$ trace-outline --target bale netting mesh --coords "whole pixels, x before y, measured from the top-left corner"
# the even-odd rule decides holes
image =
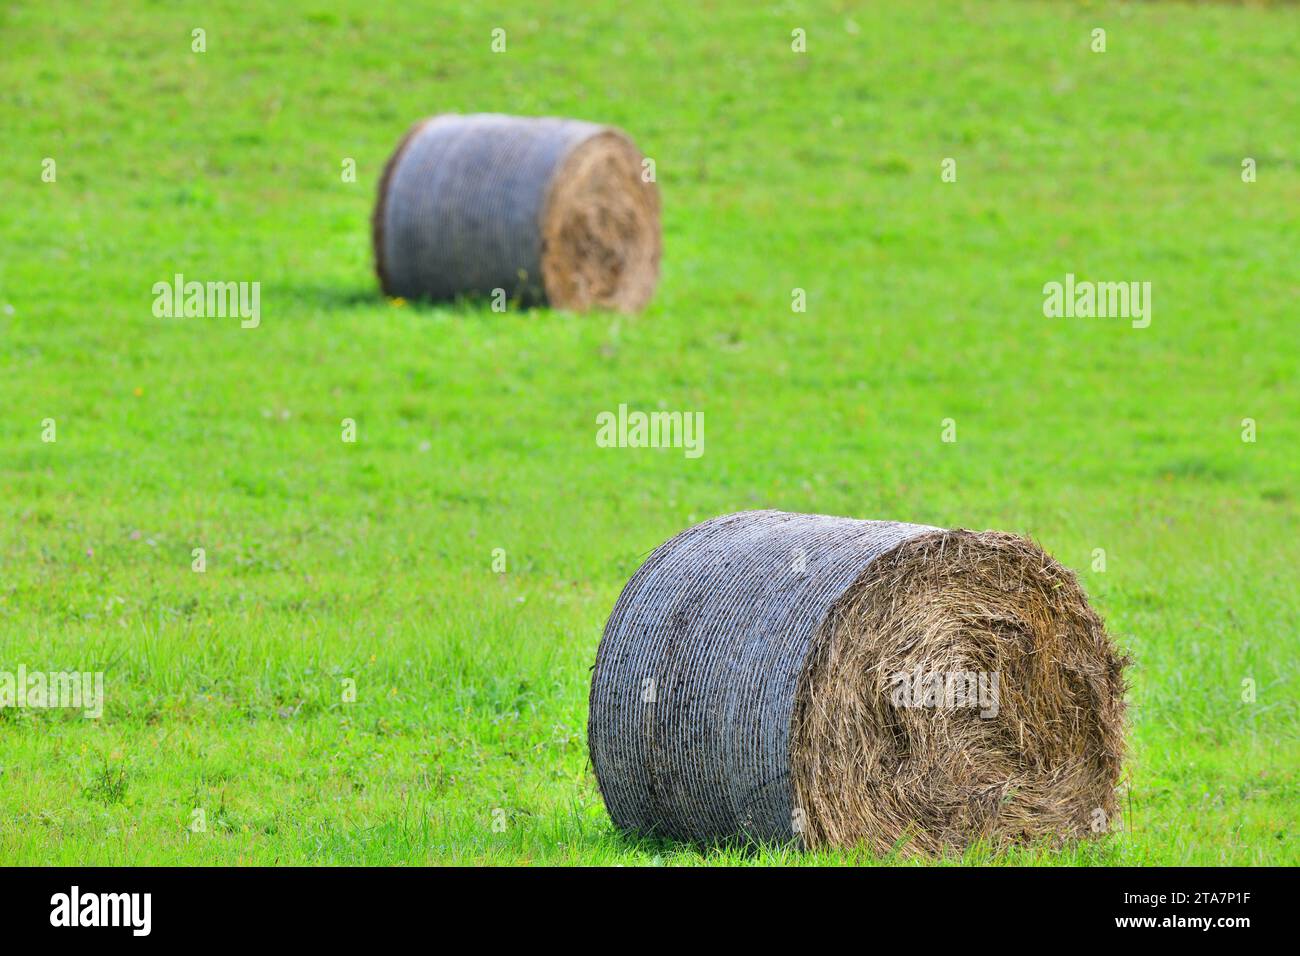
[[[372,224],[376,269],[383,291],[390,296],[447,300],[464,295],[504,295],[524,305],[545,304],[578,311],[596,307],[636,312],[650,300],[657,282],[661,250],[659,197],[656,184],[643,176],[641,153],[624,133],[612,127],[562,118],[527,118],[495,114],[445,115],[417,122],[399,144],[382,174]]]
[[[687,529],[654,551],[625,587],[609,619],[598,650],[590,695],[589,746],[599,787],[615,825],[625,830],[706,844],[743,840],[936,856],[981,842],[996,849],[1014,843],[1060,843],[1105,829],[1117,811],[1116,789],[1124,751],[1124,665],[1072,574],[1032,542],[1012,534],[754,510],[719,517]]]

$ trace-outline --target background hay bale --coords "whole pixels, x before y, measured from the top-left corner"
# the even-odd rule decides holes
[[[525,305],[544,303],[575,310],[599,307],[635,312],[650,300],[657,282],[661,247],[657,185],[642,180],[642,156],[628,137],[613,127],[566,119],[515,117],[495,114],[443,115],[418,122],[399,143],[381,178],[372,226],[377,275],[386,295],[414,298],[451,299],[464,294],[491,295],[496,288]]]
[[[657,549],[629,581],[611,614],[598,651],[590,697],[589,741],[593,765],[609,812],[619,828],[706,843],[734,838],[835,846],[865,845],[884,853],[906,837],[906,852],[928,855],[983,839],[993,845],[1086,835],[1112,815],[1123,750],[1123,658],[1116,654],[1072,574],[1031,542],[1013,535],[756,510],[723,516],[686,530]],[[897,674],[979,672],[1000,674],[998,712],[991,718],[947,700],[936,707],[905,708],[890,701]]]

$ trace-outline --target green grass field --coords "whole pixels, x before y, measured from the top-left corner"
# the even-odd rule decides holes
[[[1300,273],[1300,12],[1296,8],[1043,2],[657,3],[597,14],[534,1],[432,13],[410,3],[118,4],[16,1],[0,18],[0,669],[104,671],[104,719],[30,708],[0,709],[0,864],[871,863],[868,855],[720,850],[625,839],[612,828],[586,760],[586,689],[601,628],[623,583],[652,548],[689,524],[726,511],[765,507],[1028,533],[1074,570],[1133,665],[1124,829],[1077,848],[966,853],[964,862],[1059,864],[1295,864],[1300,858],[1297,442]],[[411,120],[440,111],[570,115],[622,125],[655,162],[664,202],[664,270],[656,301],[638,317],[386,301],[371,274],[368,218],[381,165]],[[596,447],[596,414],[619,406],[704,411],[706,453]],[[1153,283],[1152,321],[1043,317],[1043,285],[1065,276]],[[154,317],[151,287],[179,272],[192,279],[261,282],[261,320]],[[957,182],[940,181],[943,158],[957,159]],[[1107,29],[1107,52],[1089,49],[1094,27]],[[507,30],[507,52],[490,52],[495,27]],[[206,53],[191,52],[192,29],[206,29]],[[807,312],[792,312],[792,289],[806,289]],[[806,30],[807,53],[791,51],[793,29]]]

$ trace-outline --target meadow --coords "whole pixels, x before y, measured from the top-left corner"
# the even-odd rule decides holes
[[[773,508],[1026,533],[1074,570],[1132,665],[1123,828],[1080,846],[971,851],[946,863],[1063,865],[1296,864],[1300,791],[1297,449],[1300,271],[1300,21],[1296,7],[947,0],[877,3],[445,4],[303,0],[265,5],[13,1],[0,17],[0,669],[103,671],[105,715],[0,707],[0,864],[873,864],[868,853],[710,849],[623,837],[608,820],[586,758],[587,685],[602,626],[623,584],[651,549],[687,525],[731,510]],[[621,125],[655,163],[664,206],[664,271],[655,301],[639,316],[385,300],[372,274],[368,219],[382,163],[412,120],[441,111],[568,115]],[[598,446],[596,417],[620,407],[703,412],[704,453]],[[175,276],[261,283],[261,320],[156,317],[151,287]],[[1152,283],[1151,322],[1043,315],[1043,286],[1066,277]]]

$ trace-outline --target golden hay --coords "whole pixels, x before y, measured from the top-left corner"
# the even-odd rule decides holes
[[[937,531],[909,540],[875,561],[836,604],[814,639],[796,692],[791,751],[796,806],[805,809],[807,845],[868,846],[882,854],[906,837],[906,850],[930,856],[980,840],[992,845],[1084,837],[1116,811],[1115,789],[1124,750],[1123,660],[1110,647],[1101,620],[1088,605],[1073,575],[1027,539],[997,532]],[[945,696],[932,707],[897,707],[890,700],[898,689],[897,674],[998,674],[996,714],[990,718]]]

